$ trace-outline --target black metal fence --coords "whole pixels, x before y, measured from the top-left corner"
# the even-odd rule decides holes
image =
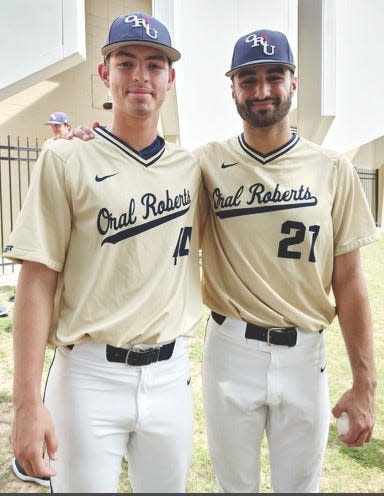
[[[3,145],[0,139],[0,233],[1,251],[3,251],[22,205],[29,186],[33,167],[40,153],[41,149],[36,138],[32,143],[28,137],[23,145],[18,137],[13,145],[9,135],[6,141]],[[368,200],[372,213],[377,225],[378,219],[379,176],[378,170],[366,169],[356,169]],[[9,261],[1,256],[0,263],[0,275],[5,274],[6,270],[12,272],[14,271],[14,265]]]
[[[32,142],[27,138],[23,144],[19,137],[12,143],[11,137],[8,135],[5,143],[0,140],[0,239],[2,253],[6,244],[22,205],[30,183],[33,166],[37,159],[41,150],[37,138]],[[1,257],[0,264],[0,275],[14,271],[14,265],[8,260]]]
[[[369,204],[371,209],[372,214],[377,226],[378,222],[379,182],[379,169],[366,169],[356,168],[358,174]]]

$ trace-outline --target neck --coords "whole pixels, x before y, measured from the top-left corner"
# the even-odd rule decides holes
[[[256,150],[264,154],[271,152],[282,146],[289,141],[292,136],[292,132],[287,119],[268,127],[255,128],[246,122],[244,122],[244,137],[247,144]]]
[[[156,138],[157,134],[158,118],[159,116],[147,118],[140,118],[114,113],[111,129],[112,133],[137,151],[141,150],[152,144]]]

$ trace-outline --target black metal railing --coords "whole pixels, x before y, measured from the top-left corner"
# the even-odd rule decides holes
[[[18,136],[13,144],[11,138],[7,136],[6,142],[2,143],[0,138],[0,236],[1,250],[3,251],[21,208],[30,183],[33,166],[37,159],[41,150],[37,138],[33,142],[28,137],[23,144]],[[6,269],[14,271],[14,264],[8,260],[1,257],[0,264],[0,275],[5,273]]]
[[[372,214],[377,226],[378,224],[378,214],[379,182],[379,169],[366,169],[356,168],[359,177],[363,188],[365,192]]]

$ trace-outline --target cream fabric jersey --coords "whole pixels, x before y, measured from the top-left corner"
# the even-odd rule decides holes
[[[201,167],[210,209],[202,242],[203,266],[203,300],[209,308],[230,318],[241,319],[262,326],[296,326],[309,331],[317,331],[328,325],[335,317],[335,309],[329,298],[334,257],[356,249],[379,238],[377,231],[358,177],[352,164],[342,157],[294,134],[287,144],[265,156],[247,146],[242,135],[223,142],[212,142],[195,151]]]
[[[106,130],[98,128],[96,138],[86,142],[76,139],[70,141],[56,140],[45,147],[36,165],[27,197],[12,233],[4,255],[15,260],[26,260],[39,262],[60,273],[56,296],[55,313],[50,336],[51,344],[79,343],[90,336],[96,341],[117,346],[128,344],[151,344],[168,342],[181,335],[190,336],[196,332],[202,313],[198,256],[198,239],[195,221],[197,195],[201,180],[200,170],[193,155],[180,147],[166,142],[154,155],[144,159]]]

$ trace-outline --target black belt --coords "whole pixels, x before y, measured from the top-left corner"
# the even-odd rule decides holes
[[[160,361],[168,360],[172,356],[175,344],[175,341],[155,348],[150,348],[142,350],[138,349],[127,349],[115,347],[108,345],[106,347],[106,355],[107,361],[112,362],[125,363],[134,366],[141,366]]]
[[[266,342],[270,344],[292,347],[296,345],[297,337],[297,331],[296,327],[261,327],[250,323],[246,323],[245,337],[249,339],[253,339]],[[212,312],[212,317],[215,322],[220,325],[225,321],[226,317],[213,311]]]
[[[106,344],[106,357],[109,362],[125,363],[134,366],[138,366],[147,365],[154,362],[167,360],[172,356],[175,344],[175,341],[159,347],[146,349],[142,350],[138,349],[129,349],[114,347]],[[65,346],[70,350],[74,348],[73,344]]]

